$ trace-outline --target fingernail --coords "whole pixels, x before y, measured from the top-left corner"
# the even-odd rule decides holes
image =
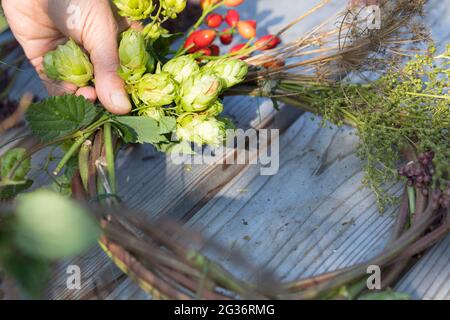
[[[121,92],[116,92],[111,95],[111,101],[114,108],[116,110],[119,112],[129,112],[131,109],[131,104],[128,97],[125,93]]]

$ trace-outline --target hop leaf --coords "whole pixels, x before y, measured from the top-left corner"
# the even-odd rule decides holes
[[[137,81],[147,72],[153,72],[155,67],[155,60],[146,50],[146,46],[144,36],[138,31],[130,29],[122,34],[122,38],[119,47],[120,66],[119,70],[119,74],[127,83],[133,83]]]
[[[222,79],[223,79],[225,83],[227,88],[229,88],[238,84],[245,80],[248,72],[248,65],[243,61],[239,59],[219,59],[221,60],[211,61],[202,68],[206,70],[211,70]]]
[[[152,12],[154,8],[152,0],[113,0],[114,3],[119,10],[119,15],[129,18],[131,20],[143,20],[149,17]]]
[[[223,80],[210,70],[206,70],[195,73],[181,84],[180,95],[181,97],[179,103],[182,108],[187,112],[198,112],[206,110],[214,102],[215,102],[221,93],[224,87]]]
[[[30,106],[26,114],[26,118],[29,123],[34,134],[40,137],[44,142],[59,138],[72,133],[81,128],[92,123],[99,111],[93,104],[84,98],[71,95],[65,95],[67,96],[51,97]]]
[[[160,107],[171,104],[175,99],[177,95],[177,87],[176,83],[168,73],[162,72],[157,74],[147,74],[142,77],[139,82],[134,85],[132,89],[132,98],[136,105],[141,105],[142,103],[146,106],[151,107]]]
[[[181,83],[189,78],[193,74],[199,71],[200,69],[199,65],[191,55],[185,55],[171,60],[164,65],[162,70],[172,75],[173,78],[179,83]]]
[[[93,78],[93,67],[88,57],[71,38],[66,44],[58,46],[56,50],[52,51],[45,55],[44,60],[44,71],[49,78],[53,80],[69,82],[81,87],[87,86]]]

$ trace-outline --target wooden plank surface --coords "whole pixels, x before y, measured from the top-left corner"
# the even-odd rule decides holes
[[[258,166],[250,166],[231,174],[205,166],[176,166],[163,155],[154,152],[151,147],[129,148],[119,158],[119,177],[122,187],[122,198],[131,206],[143,209],[153,216],[170,215],[176,218],[182,217],[200,202],[203,206],[188,222],[189,226],[205,233],[208,237],[230,249],[241,249],[255,267],[263,267],[274,272],[280,280],[289,280],[330,270],[364,260],[381,250],[389,235],[396,208],[391,208],[383,215],[378,214],[371,191],[360,187],[361,163],[353,154],[357,140],[348,128],[321,129],[317,121],[310,121],[310,114],[297,121],[281,138],[281,164],[279,174],[269,177],[260,176]],[[60,265],[55,274],[52,288],[48,293],[49,298],[77,298],[93,288],[97,288],[96,297],[115,299],[145,299],[150,298],[128,279],[124,278],[99,249],[94,249],[86,255]],[[448,264],[448,238],[427,255],[400,283],[399,289],[412,293],[415,298],[449,298]],[[247,1],[243,19],[258,19],[261,33],[276,31],[278,26],[295,18],[319,1],[302,2],[292,9],[292,0]],[[226,112],[243,128],[265,126],[275,114],[269,101],[258,99],[233,98],[226,101]],[[434,23],[434,31],[440,39],[448,39],[449,15],[445,16],[446,2],[433,0],[428,7]],[[71,291],[66,289],[66,267],[69,263],[81,266],[83,290]],[[31,70],[27,70],[20,85],[14,91],[17,96],[29,89],[43,96],[43,89]],[[245,279],[256,280],[257,271],[236,269],[229,256],[218,256],[211,252],[211,257],[229,267],[236,275]],[[328,8],[295,30],[299,33],[310,28],[322,17],[337,10],[345,1],[334,1]],[[272,126],[287,126],[286,117],[294,121],[296,117],[280,115]],[[44,172],[36,170],[34,174],[41,183],[50,181]],[[33,167],[38,168],[44,158],[35,159]],[[394,192],[400,192],[400,185],[391,187]],[[104,284],[112,284],[112,288],[101,289]],[[202,202],[212,192],[212,200]],[[287,37],[295,37],[297,33],[290,33]]]

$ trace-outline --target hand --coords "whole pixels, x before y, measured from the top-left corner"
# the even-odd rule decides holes
[[[131,111],[131,105],[122,80],[117,74],[119,64],[117,39],[118,33],[130,27],[129,23],[124,19],[117,16],[113,10],[109,0],[3,0],[2,5],[12,31],[24,50],[26,55],[43,81],[50,95],[74,94],[83,96],[90,100],[94,101],[98,98],[108,111],[118,114],[125,114]],[[48,52],[55,49],[57,45],[65,43],[70,37],[87,51],[94,66],[95,80],[95,87],[88,87],[78,88],[72,84],[52,81],[46,77],[43,71],[43,56]]]

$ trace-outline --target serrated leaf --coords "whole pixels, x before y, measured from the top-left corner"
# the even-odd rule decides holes
[[[137,135],[135,131],[131,128],[129,126],[123,125],[119,123],[115,123],[115,127],[117,130],[119,135],[122,139],[124,143],[128,144],[129,143],[136,143],[137,141]]]
[[[52,97],[48,98],[38,103],[33,104],[28,110],[26,114],[26,118],[30,125],[33,132],[44,142],[49,141],[71,134],[84,127],[92,123],[95,118],[99,113],[99,109],[92,103],[87,100],[83,97],[79,97],[72,95],[64,95],[66,96]]]
[[[161,118],[159,122],[159,133],[161,134],[165,134],[173,132],[176,128],[176,119],[173,117],[171,117],[165,116]]]
[[[131,132],[127,132],[126,135],[129,136],[133,135],[135,137],[134,141],[130,141],[137,143],[149,143],[154,144],[164,140],[165,137],[161,136],[157,121],[151,118],[145,117],[123,116],[121,117],[116,117],[115,120],[123,126],[127,127],[126,129]]]
[[[25,183],[17,185],[11,185],[0,188],[0,199],[6,200],[11,199],[15,197],[20,193],[26,190],[32,186],[34,181],[30,180],[26,180]]]

